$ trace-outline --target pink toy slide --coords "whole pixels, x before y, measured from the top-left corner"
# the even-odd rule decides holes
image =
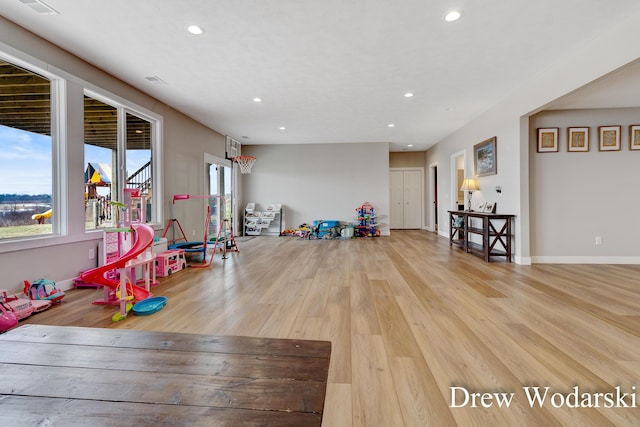
[[[114,289],[118,287],[120,283],[119,281],[105,278],[104,274],[109,271],[115,269],[124,268],[127,262],[136,258],[150,246],[153,244],[154,232],[152,228],[145,224],[131,224],[136,233],[136,239],[130,250],[114,261],[94,269],[88,270],[81,274],[81,279],[88,283],[93,283],[106,286]],[[141,301],[150,297],[152,294],[142,287],[132,285],[134,298],[137,301]]]

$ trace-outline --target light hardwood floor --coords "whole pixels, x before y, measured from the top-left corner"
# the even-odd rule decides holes
[[[238,243],[241,253],[232,253],[223,263],[218,256],[211,268],[186,270],[163,280],[152,292],[169,297],[168,305],[161,311],[146,317],[131,316],[118,324],[110,321],[114,308],[89,304],[102,292],[88,289],[69,291],[63,304],[25,320],[32,323],[265,337],[331,340],[332,350],[323,426],[607,426],[640,426],[640,408],[606,407],[606,396],[595,393],[629,393],[622,403],[640,405],[640,316],[640,266],[600,265],[545,265],[527,266],[489,262],[449,247],[447,239],[425,231],[394,231],[391,237],[357,239],[348,241],[307,241],[289,237],[259,237]],[[486,397],[462,407],[464,392],[459,388],[452,403],[452,387],[463,387],[471,393],[514,393],[508,407]],[[542,407],[530,406],[523,387],[551,387]],[[576,389],[580,407],[573,408]]]

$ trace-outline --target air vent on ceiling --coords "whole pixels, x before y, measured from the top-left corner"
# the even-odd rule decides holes
[[[61,14],[51,7],[40,0],[18,0],[22,3],[26,5],[31,8],[39,14],[48,15]]]
[[[157,76],[146,76],[145,79],[151,83],[156,84],[164,84],[166,85],[167,83]]]

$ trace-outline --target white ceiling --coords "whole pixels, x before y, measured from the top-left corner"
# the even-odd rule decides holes
[[[637,0],[314,0],[44,0],[58,15],[41,15],[17,0],[2,0],[0,14],[220,132],[247,144],[389,142],[391,151],[427,149],[503,99],[550,63],[593,39],[640,4]],[[442,19],[449,9],[463,10],[462,19],[448,24]],[[190,35],[185,29],[188,24],[197,24],[206,30],[202,36]],[[154,85],[144,79],[148,76],[159,76],[167,85]],[[415,93],[413,98],[404,98],[406,92]],[[260,104],[253,101],[256,96],[264,99]]]
[[[640,104],[640,59],[609,74],[585,86],[574,92],[568,94],[555,101],[546,108],[560,110],[567,109],[600,108],[637,108]]]

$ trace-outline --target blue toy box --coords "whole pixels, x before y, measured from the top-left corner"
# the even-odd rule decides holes
[[[318,236],[320,237],[324,237],[328,232],[330,228],[336,227],[340,225],[340,221],[334,220],[322,220],[322,223],[320,224],[320,228]],[[317,225],[321,221],[317,220],[313,222],[313,225],[314,229]]]

